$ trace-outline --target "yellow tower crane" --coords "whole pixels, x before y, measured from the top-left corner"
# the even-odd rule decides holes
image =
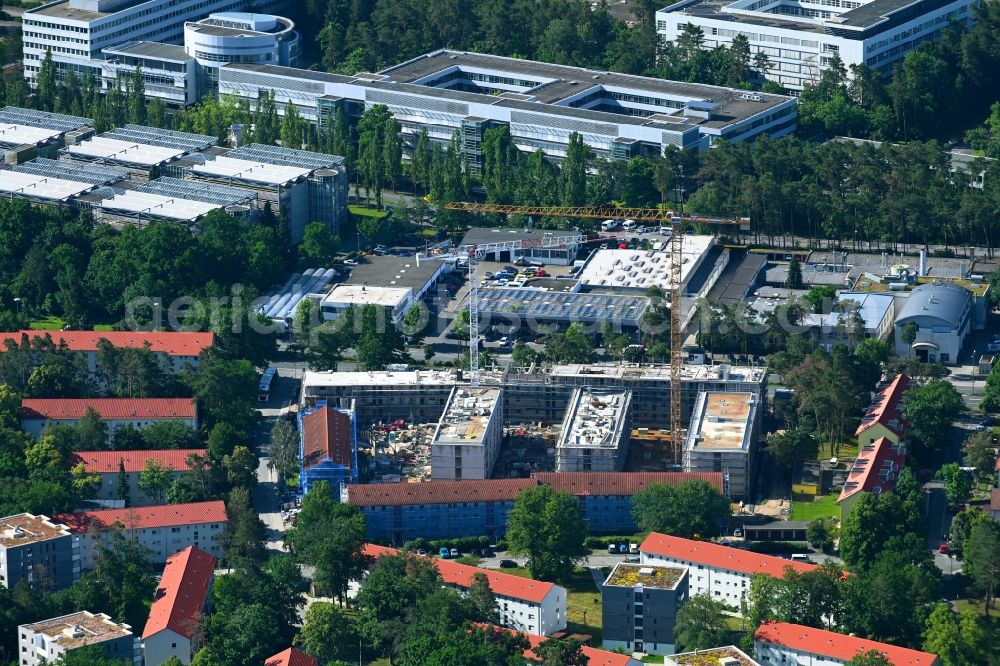
[[[750,228],[750,218],[736,217],[730,218],[708,217],[652,208],[583,207],[563,206],[527,206],[464,202],[445,203],[445,209],[468,212],[547,217],[567,217],[609,219],[627,219],[669,224],[671,229],[670,244],[671,265],[669,289],[670,303],[670,407],[671,465],[680,466],[683,431],[681,424],[683,367],[682,348],[682,267],[683,227],[685,223],[730,226],[747,232]]]

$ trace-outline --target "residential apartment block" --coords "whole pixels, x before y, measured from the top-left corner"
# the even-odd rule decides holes
[[[635,652],[666,655],[674,652],[675,642],[674,629],[678,609],[686,601],[688,594],[688,569],[684,567],[641,565],[620,563],[615,566],[602,585],[603,646],[608,649],[621,649],[628,653]]]
[[[542,484],[577,496],[589,533],[626,534],[637,530],[632,514],[632,496],[652,483],[676,484],[698,479],[709,483],[722,493],[722,474],[650,473],[538,473],[527,479],[499,479],[413,483],[348,484],[341,495],[341,500],[359,507],[365,513],[368,538],[398,544],[418,538],[439,539],[486,536],[496,540],[506,533],[507,516],[518,494],[527,488]]]
[[[898,444],[904,438],[906,431],[906,424],[902,416],[902,397],[912,384],[912,380],[906,375],[901,373],[895,376],[891,382],[879,388],[865,414],[857,428],[855,433],[859,446],[873,443],[881,438],[886,438],[893,444]]]
[[[104,49],[128,42],[144,41],[182,44],[185,22],[198,20],[216,12],[249,10],[252,6],[261,11],[275,11],[286,7],[286,0],[266,0],[254,3],[243,0],[124,0],[56,0],[25,11],[22,20],[23,53],[25,77],[34,86],[41,63],[47,51],[51,51],[58,72],[75,71],[79,77],[89,73],[100,79]],[[161,83],[155,78],[147,81],[147,85]]]
[[[494,592],[502,626],[519,631],[547,636],[567,628],[566,611],[567,594],[565,588],[548,582],[536,581],[490,569],[484,569],[460,564],[451,560],[433,559],[445,585],[464,590],[470,587],[476,574],[486,575],[490,589]],[[376,559],[385,555],[397,555],[404,551],[365,543],[364,554]]]
[[[67,399],[26,399],[21,401],[21,416],[22,430],[38,438],[47,426],[66,425],[76,425],[92,409],[108,427],[108,439],[112,438],[117,428],[130,427],[141,430],[153,424],[166,421],[183,423],[193,429],[198,428],[197,408],[193,399],[149,398],[89,398]]]
[[[110,541],[112,528],[121,529],[125,534],[150,550],[153,563],[165,563],[170,555],[190,546],[196,546],[216,558],[222,557],[222,534],[228,519],[224,501],[217,500],[204,502],[132,508],[99,510],[57,515],[55,521],[63,523],[81,539],[82,570],[94,569],[101,547]]]
[[[200,647],[201,625],[204,610],[210,594],[216,560],[208,553],[198,548],[190,546],[170,556],[167,560],[154,597],[142,637],[142,648],[145,666],[160,666],[173,657],[188,666]]]
[[[122,471],[129,490],[129,506],[144,506],[159,503],[145,493],[139,486],[139,479],[148,461],[155,461],[172,471],[169,475],[171,479],[176,479],[189,469],[189,456],[196,456],[204,458],[207,454],[205,449],[167,449],[163,450],[99,451],[79,451],[71,454],[70,463],[74,465],[83,464],[86,472],[100,475],[101,483],[93,499],[109,501],[121,500],[119,488]]]
[[[318,660],[311,656],[294,647],[290,647],[272,656],[265,660],[264,666],[318,666]]]
[[[642,662],[631,655],[600,649],[585,644],[580,647],[582,654],[587,658],[587,666],[641,666]],[[490,625],[476,624],[484,628],[492,627],[498,631],[506,631],[520,635],[528,641],[529,647],[524,654],[528,664],[541,661],[541,659],[534,650],[547,639],[543,636],[530,633],[504,629]]]
[[[431,474],[434,481],[453,481],[490,478],[499,452],[503,434],[503,389],[495,387],[470,387],[454,388],[431,442]]]
[[[761,554],[704,541],[697,541],[655,533],[650,534],[640,546],[641,564],[658,565],[670,564],[684,566],[689,569],[688,582],[691,596],[706,594],[738,611],[742,601],[748,593],[751,575],[762,574],[780,578],[788,568],[801,573],[816,569],[816,565],[786,560],[779,557]]]
[[[574,391],[560,429],[560,435],[556,445],[555,466],[557,472],[620,472],[624,470],[628,451],[628,445],[631,428],[631,391],[623,390],[593,389],[585,386]]]
[[[353,409],[335,409],[321,400],[315,408],[307,408],[299,415],[300,445],[299,457],[300,469],[300,486],[303,494],[308,493],[313,484],[321,480],[330,484],[335,496],[339,495],[343,485],[358,481],[356,414]]]
[[[683,149],[707,150],[716,140],[741,141],[764,135],[779,137],[795,132],[797,115],[793,98],[778,95],[673,81],[469,52],[438,50],[372,74],[340,75],[262,64],[228,64],[219,69],[219,93],[255,104],[261,91],[273,90],[281,113],[287,104],[294,104],[302,116],[322,126],[341,108],[352,117],[377,104],[385,104],[401,124],[405,141],[412,147],[423,128],[434,142],[448,142],[457,132],[473,173],[481,167],[481,144],[485,132],[492,127],[508,126],[514,145],[527,152],[543,151],[550,159],[564,159],[570,134],[577,131],[597,157],[623,160],[636,155],[660,155],[668,145]]]
[[[61,655],[78,648],[94,645],[99,646],[109,659],[120,660],[139,666],[142,660],[138,639],[134,636],[129,625],[116,623],[104,614],[93,614],[87,610],[18,627],[19,666],[40,666],[57,661]]]
[[[148,346],[160,362],[160,367],[170,372],[178,372],[186,366],[197,367],[199,354],[214,345],[214,334],[198,332],[144,331],[74,331],[23,330],[0,335],[0,352],[8,352],[8,345],[24,345],[28,342],[51,345],[82,353],[91,373],[98,371],[97,357],[98,343],[105,339],[112,347],[141,349]]]
[[[718,392],[703,392],[698,398],[687,431],[682,453],[683,470],[687,472],[722,472],[727,481],[730,496],[734,498],[746,498],[750,496],[752,482],[755,477],[756,461],[758,451],[762,413],[758,408],[759,400],[753,393]]]
[[[755,657],[761,666],[841,666],[856,656],[873,650],[883,655],[894,666],[935,666],[941,663],[937,655],[815,628],[782,622],[769,622],[764,624],[755,632],[754,649]]]
[[[20,582],[24,581],[39,589],[61,589],[69,586],[80,576],[80,558],[78,538],[72,535],[69,529],[45,516],[23,513],[0,519],[0,585],[11,590]]]
[[[730,47],[735,36],[743,35],[748,39],[752,54],[763,53],[770,63],[766,76],[789,90],[800,91],[807,85],[817,83],[834,55],[838,55],[846,67],[863,64],[886,75],[891,74],[892,67],[924,41],[937,39],[951,21],[969,25],[972,11],[978,0],[919,0],[912,2],[897,0],[828,0],[800,3],[784,0],[679,0],[656,12],[656,29],[662,40],[676,41],[689,24],[701,30],[704,36],[702,48]]]
[[[862,445],[857,457],[852,464],[846,480],[837,501],[840,506],[842,525],[864,491],[878,495],[892,491],[899,476],[904,468],[907,455],[905,444],[901,443],[894,444],[885,436],[874,442]]]

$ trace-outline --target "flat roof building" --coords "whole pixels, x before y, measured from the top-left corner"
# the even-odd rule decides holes
[[[0,192],[3,196],[11,198],[22,198],[41,203],[66,205],[74,203],[77,198],[106,186],[128,179],[131,174],[126,170],[109,166],[75,164],[43,158],[38,158],[9,169],[0,170]]]
[[[944,282],[933,282],[919,285],[912,290],[899,310],[895,320],[895,344],[896,354],[902,357],[915,357],[924,362],[939,362],[945,365],[957,365],[966,338],[974,328],[978,328],[975,314],[976,298],[970,290],[958,285]],[[914,338],[909,344],[903,331],[913,329]]]
[[[67,71],[74,71],[81,77],[89,72],[100,80],[105,49],[122,43],[140,41],[160,42],[180,45],[183,40],[184,22],[201,19],[215,12],[240,10],[246,7],[246,0],[174,0],[167,4],[159,0],[56,0],[25,11],[22,20],[24,74],[33,87],[36,83],[39,69],[47,51],[51,51],[60,77]],[[265,0],[256,5],[262,11],[280,11],[287,6],[286,0]]]
[[[261,91],[274,90],[281,113],[285,103],[294,103],[302,116],[321,125],[340,107],[355,117],[376,104],[385,104],[401,124],[406,142],[412,147],[421,129],[426,129],[431,140],[447,143],[458,130],[472,171],[477,173],[481,165],[480,144],[486,129],[501,125],[509,126],[513,143],[527,153],[540,149],[550,158],[563,159],[571,132],[578,131],[598,158],[623,160],[635,155],[661,154],[666,146],[704,150],[721,137],[736,142],[762,135],[777,137],[792,133],[796,126],[795,102],[790,97],[622,74],[469,52],[438,50],[389,68],[377,74],[342,75],[257,64],[229,64],[219,69],[219,92],[255,103]]]
[[[723,647],[704,649],[671,655],[664,657],[664,666],[701,666],[705,664],[724,666],[763,666],[738,648],[734,646],[721,646]]]
[[[789,0],[771,0],[762,3],[751,0],[679,0],[655,12],[657,31],[662,40],[676,41],[689,23],[701,29],[705,37],[701,48],[730,47],[736,34],[747,36],[752,54],[762,53],[768,56],[770,64],[765,76],[790,90],[799,91],[807,85],[817,83],[835,53],[847,69],[863,64],[888,76],[893,66],[924,41],[937,39],[950,21],[969,24],[975,0],[846,0],[821,4],[800,5]]]
[[[666,287],[670,281],[672,261],[670,252],[663,251],[616,249],[602,249],[594,253],[577,276],[581,286],[586,289],[606,288],[635,293],[644,293],[652,286]],[[686,286],[717,241],[714,236],[685,235],[683,239],[681,280],[682,286]]]
[[[60,656],[73,650],[92,645],[97,645],[110,660],[121,660],[138,666],[143,663],[138,638],[132,633],[130,625],[114,623],[108,615],[81,611],[75,613],[18,627],[19,661],[20,666],[38,666],[58,661]]]
[[[66,526],[54,522],[45,516],[23,513],[0,519],[0,585],[7,589],[12,589],[19,583],[23,581],[37,589],[46,590],[68,588],[80,575],[79,544]]]
[[[215,210],[224,209],[228,215],[241,222],[249,222],[255,219],[257,193],[251,190],[212,183],[206,183],[169,177],[162,177],[135,188],[112,193],[97,204],[97,216],[104,222],[128,222],[158,220],[195,225],[201,218]]]
[[[478,290],[480,321],[486,321],[495,326],[499,324],[522,327],[537,323],[564,325],[575,322],[602,325],[606,322],[624,329],[638,328],[651,302],[646,296],[634,294],[565,292],[527,287],[491,287]]]
[[[104,48],[104,60],[100,62],[101,73],[100,78],[102,90],[106,92],[125,81],[129,81],[140,66],[145,82],[145,96],[149,99],[159,99],[168,104],[183,107],[198,101],[198,64],[193,55],[189,55],[182,46],[151,41],[132,41]]]
[[[540,262],[544,264],[569,265],[575,260],[585,236],[556,230],[530,229],[473,227],[468,230],[461,241],[462,246],[488,246],[487,257],[497,261],[513,261],[521,257]]]
[[[329,321],[336,320],[352,306],[360,308],[366,305],[375,305],[389,313],[389,322],[394,325],[400,324],[413,301],[411,289],[399,287],[385,287],[344,284],[338,284],[327,294],[323,297],[320,305],[323,319]]]
[[[261,208],[269,200],[276,215],[279,206],[284,208],[288,221],[290,238],[293,243],[301,243],[306,225],[312,222],[321,222],[335,235],[347,212],[347,175],[344,157],[297,149],[259,144],[248,144],[222,154],[206,154],[206,161],[187,166],[186,173],[189,178],[232,185],[255,190],[258,194],[258,204]]]
[[[715,392],[705,392],[699,395],[688,428],[683,450],[683,467],[685,472],[722,472],[727,478],[730,496],[736,498],[749,498],[755,471],[761,414],[758,408],[759,398],[751,393]]]
[[[491,476],[503,435],[503,389],[496,387],[458,387],[454,388],[431,442],[431,472],[433,481],[446,480],[487,479]]]
[[[63,144],[68,133],[88,128],[93,124],[93,119],[11,106],[0,108],[0,148],[5,154],[5,162],[19,162],[35,157],[41,152],[47,156]],[[23,159],[18,156],[22,154],[29,156]],[[11,151],[19,155],[10,155]]]
[[[632,392],[625,390],[597,390],[584,386],[574,391],[560,429],[560,435],[556,446],[555,467],[557,472],[621,472],[625,466],[632,419],[631,412]]]
[[[62,154],[76,160],[123,166],[133,170],[136,176],[140,176],[154,166],[160,167],[191,153],[202,151],[217,144],[217,137],[129,124],[120,128],[112,129],[100,135],[66,147]]]
[[[617,563],[601,586],[603,630],[603,647],[610,650],[621,649],[628,653],[636,652],[665,655],[673,653],[675,642],[674,629],[678,610],[688,597],[688,571],[687,567]]]

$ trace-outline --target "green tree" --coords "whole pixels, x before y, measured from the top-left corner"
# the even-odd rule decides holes
[[[892,662],[884,653],[873,649],[863,653],[860,653],[848,661],[844,666],[893,666]]]
[[[280,129],[280,137],[282,146],[293,149],[302,149],[305,142],[305,136],[308,124],[301,116],[296,105],[292,103],[286,103],[284,107],[284,115],[281,122]]]
[[[985,599],[984,613],[988,616],[995,599],[997,587],[1000,582],[1000,524],[992,520],[979,520],[972,526],[969,538],[964,548],[964,557],[963,570],[971,576],[978,589],[983,592]]]
[[[263,545],[263,541],[266,533],[264,525],[252,504],[250,490],[244,486],[237,486],[230,491],[226,506],[228,518],[222,540],[226,558],[231,567],[247,571],[256,571],[267,558]]]
[[[995,438],[992,432],[986,431],[974,433],[967,437],[963,445],[964,458],[967,465],[975,468],[977,477],[981,480],[988,480],[993,474],[997,456]]]
[[[274,91],[261,89],[258,94],[254,124],[253,140],[258,143],[269,145],[274,145],[279,137],[280,127],[274,96]]]
[[[577,641],[572,639],[564,640],[553,638],[547,638],[531,651],[540,659],[542,666],[587,666],[590,658],[583,652],[581,644]]]
[[[147,112],[145,96],[145,77],[141,65],[136,67],[131,76],[127,88],[127,96],[128,104],[127,117],[129,123],[144,125],[147,121]]]
[[[132,662],[128,660],[108,658],[102,646],[93,645],[82,647],[64,652],[54,663],[53,661],[54,666],[129,666]]]
[[[676,485],[662,484],[650,484],[633,497],[632,514],[640,530],[646,532],[657,532],[690,539],[696,535],[707,537],[720,534],[731,514],[730,501],[705,481],[693,480]]]
[[[255,453],[246,446],[236,446],[231,453],[223,457],[223,465],[228,483],[233,487],[241,487],[252,488],[257,482],[257,471],[259,462]]]
[[[506,537],[510,551],[515,554],[529,555],[531,559],[530,567],[533,578],[545,580],[563,580],[572,573],[574,564],[588,552],[584,545],[587,531],[585,522],[582,517],[578,500],[571,493],[557,492],[548,486],[526,488],[518,496],[509,514]]]
[[[941,467],[938,473],[939,478],[943,481],[949,505],[953,507],[958,507],[968,501],[972,493],[972,478],[955,463],[947,463]]]
[[[107,449],[109,436],[107,424],[93,408],[88,406],[84,414],[76,424],[76,445],[78,450],[85,451],[97,451]]]
[[[153,504],[159,505],[164,503],[167,490],[172,481],[173,468],[165,466],[160,460],[150,458],[145,461],[144,468],[138,479],[138,487],[151,499]]]
[[[853,508],[841,526],[840,545],[841,557],[850,568],[863,569],[875,561],[877,557],[886,547],[888,540],[892,537],[899,537],[911,531],[919,521],[919,515],[914,516],[908,512],[901,499],[895,494],[874,495],[865,491],[856,502]]]
[[[793,257],[788,266],[788,271],[785,282],[785,287],[791,289],[801,289],[803,285],[801,266],[797,259]]]
[[[553,333],[545,337],[545,356],[554,363],[585,363],[592,362],[596,357],[593,338],[586,331],[582,324],[575,322],[569,325],[564,333]]]
[[[794,464],[798,460],[814,460],[818,450],[818,444],[812,433],[800,427],[776,432],[768,437],[765,449],[772,461],[787,474],[791,472]]]
[[[914,444],[912,448],[913,454],[918,460],[927,461],[933,459],[948,447],[951,426],[964,409],[964,401],[953,384],[945,380],[932,380],[921,386],[912,387],[903,395],[902,416],[908,422]]]
[[[907,322],[901,327],[901,340],[908,346],[912,345],[916,340],[916,337],[920,327],[913,321]]]
[[[518,341],[513,347],[511,356],[512,362],[515,367],[528,367],[540,361],[541,357],[539,353],[525,343]]]
[[[119,462],[119,467],[117,483],[117,492],[118,498],[124,502],[124,506],[126,507],[130,506],[130,486],[124,464],[124,460],[122,458]]]
[[[346,660],[353,656],[357,641],[355,631],[350,620],[334,604],[323,602],[315,602],[308,608],[302,629],[295,639],[295,644],[303,649],[306,653],[317,658],[322,665],[341,659]]]
[[[817,518],[808,524],[807,533],[807,538],[809,542],[813,547],[822,549],[825,552],[829,551],[833,546],[835,534],[835,528],[827,518]]]
[[[730,609],[726,604],[711,598],[706,594],[699,594],[691,597],[678,611],[674,630],[676,638],[678,652],[694,651],[716,647],[727,644],[729,630],[726,623],[726,614]]]
[[[46,49],[46,52],[39,67],[36,80],[37,90],[37,97],[42,108],[46,110],[51,110],[53,102],[56,98],[57,89],[56,68],[50,49]]]
[[[319,222],[310,222],[305,228],[302,242],[298,247],[300,263],[304,268],[310,268],[329,267],[334,261],[340,246],[340,239],[330,231],[326,224]]]
[[[295,427],[287,419],[280,419],[272,429],[267,450],[268,460],[268,466],[277,472],[279,489],[284,487],[286,480],[298,467],[298,450],[299,438]]]

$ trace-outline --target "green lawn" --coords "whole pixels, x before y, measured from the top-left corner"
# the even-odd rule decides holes
[[[61,330],[65,323],[61,318],[54,316],[48,316],[31,322],[31,326],[33,330]]]
[[[384,218],[389,214],[384,211],[380,211],[376,209],[352,204],[348,206],[349,214],[367,217]]]
[[[836,502],[838,496],[833,494],[823,496],[817,496],[815,500],[811,501],[807,501],[793,500],[792,505],[791,520],[796,521],[811,521],[817,518],[826,517],[839,518],[839,507]]]
[[[113,326],[109,324],[98,324],[93,327],[93,331],[113,331]]]
[[[841,443],[836,451],[836,456],[840,459],[852,459],[857,457],[858,453],[858,447],[857,442],[852,440]],[[816,459],[820,461],[825,461],[830,459],[830,446],[828,442],[824,442],[819,445],[817,453]]]

